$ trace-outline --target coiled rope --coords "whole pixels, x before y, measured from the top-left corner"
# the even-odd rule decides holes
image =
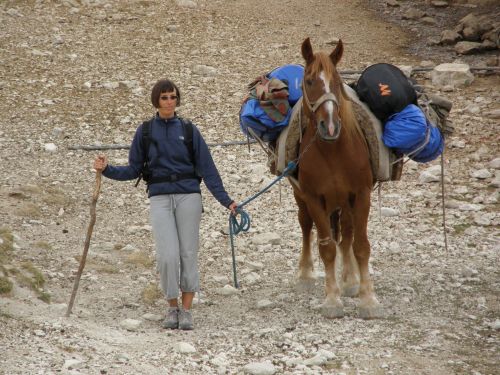
[[[235,253],[234,240],[234,236],[242,232],[246,232],[249,230],[251,221],[250,215],[242,208],[265,192],[269,190],[272,186],[295,170],[297,163],[293,161],[290,161],[282,174],[275,179],[263,189],[254,195],[247,199],[236,208],[236,215],[230,214],[229,217],[229,229],[232,259],[234,287],[239,288],[237,277]],[[237,216],[241,216],[238,222]]]

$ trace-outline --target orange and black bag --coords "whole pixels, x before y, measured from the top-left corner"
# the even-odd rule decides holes
[[[376,117],[384,124],[390,116],[401,111],[410,104],[417,104],[417,94],[412,83],[398,67],[387,63],[378,63],[368,67],[363,71],[354,88],[361,100],[366,103]]]

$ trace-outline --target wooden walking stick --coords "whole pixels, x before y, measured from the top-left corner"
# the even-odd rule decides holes
[[[90,215],[91,219],[88,228],[82,256],[79,267],[74,284],[73,289],[68,307],[66,314],[66,318],[70,316],[76,295],[78,288],[80,279],[84,268],[92,234],[94,225],[96,220],[96,206],[98,198],[100,192],[101,180],[101,171],[96,171],[96,180],[90,210]]]

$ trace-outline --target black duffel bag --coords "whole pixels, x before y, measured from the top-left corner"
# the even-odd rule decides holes
[[[385,63],[379,63],[370,66],[365,69],[358,80],[355,86],[355,90],[362,101],[366,103],[376,117],[383,123],[393,114],[401,111],[410,104],[417,104],[417,94],[412,83],[404,74],[400,69],[393,65]]]

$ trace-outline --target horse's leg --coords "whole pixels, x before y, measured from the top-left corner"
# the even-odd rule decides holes
[[[351,212],[346,210],[345,209],[340,218],[341,226],[342,240],[339,245],[342,255],[342,296],[353,297],[358,296],[359,290],[359,283],[357,262],[354,256],[352,247],[353,241],[353,229]]]
[[[309,203],[308,206],[309,212],[317,227],[319,252],[325,267],[325,284],[326,296],[324,304],[322,306],[322,314],[328,318],[341,318],[344,314],[343,305],[340,298],[340,292],[336,282],[335,271],[336,243],[332,233],[330,219],[325,210],[319,202]]]
[[[294,193],[295,199],[298,206],[298,218],[302,232],[302,248],[299,263],[299,267],[298,276],[299,282],[305,286],[315,283],[314,268],[311,252],[311,234],[313,222],[310,216],[305,203],[298,195]]]
[[[367,231],[368,217],[370,205],[370,199],[369,192],[363,196],[361,194],[356,197],[356,201],[353,213],[354,229],[354,238],[353,247],[354,255],[358,263],[360,275],[360,286],[359,295],[360,299],[359,312],[360,318],[367,319],[379,318],[383,316],[383,309],[376,297],[374,290],[373,283],[370,276],[368,267],[370,254],[370,244],[368,240]]]

